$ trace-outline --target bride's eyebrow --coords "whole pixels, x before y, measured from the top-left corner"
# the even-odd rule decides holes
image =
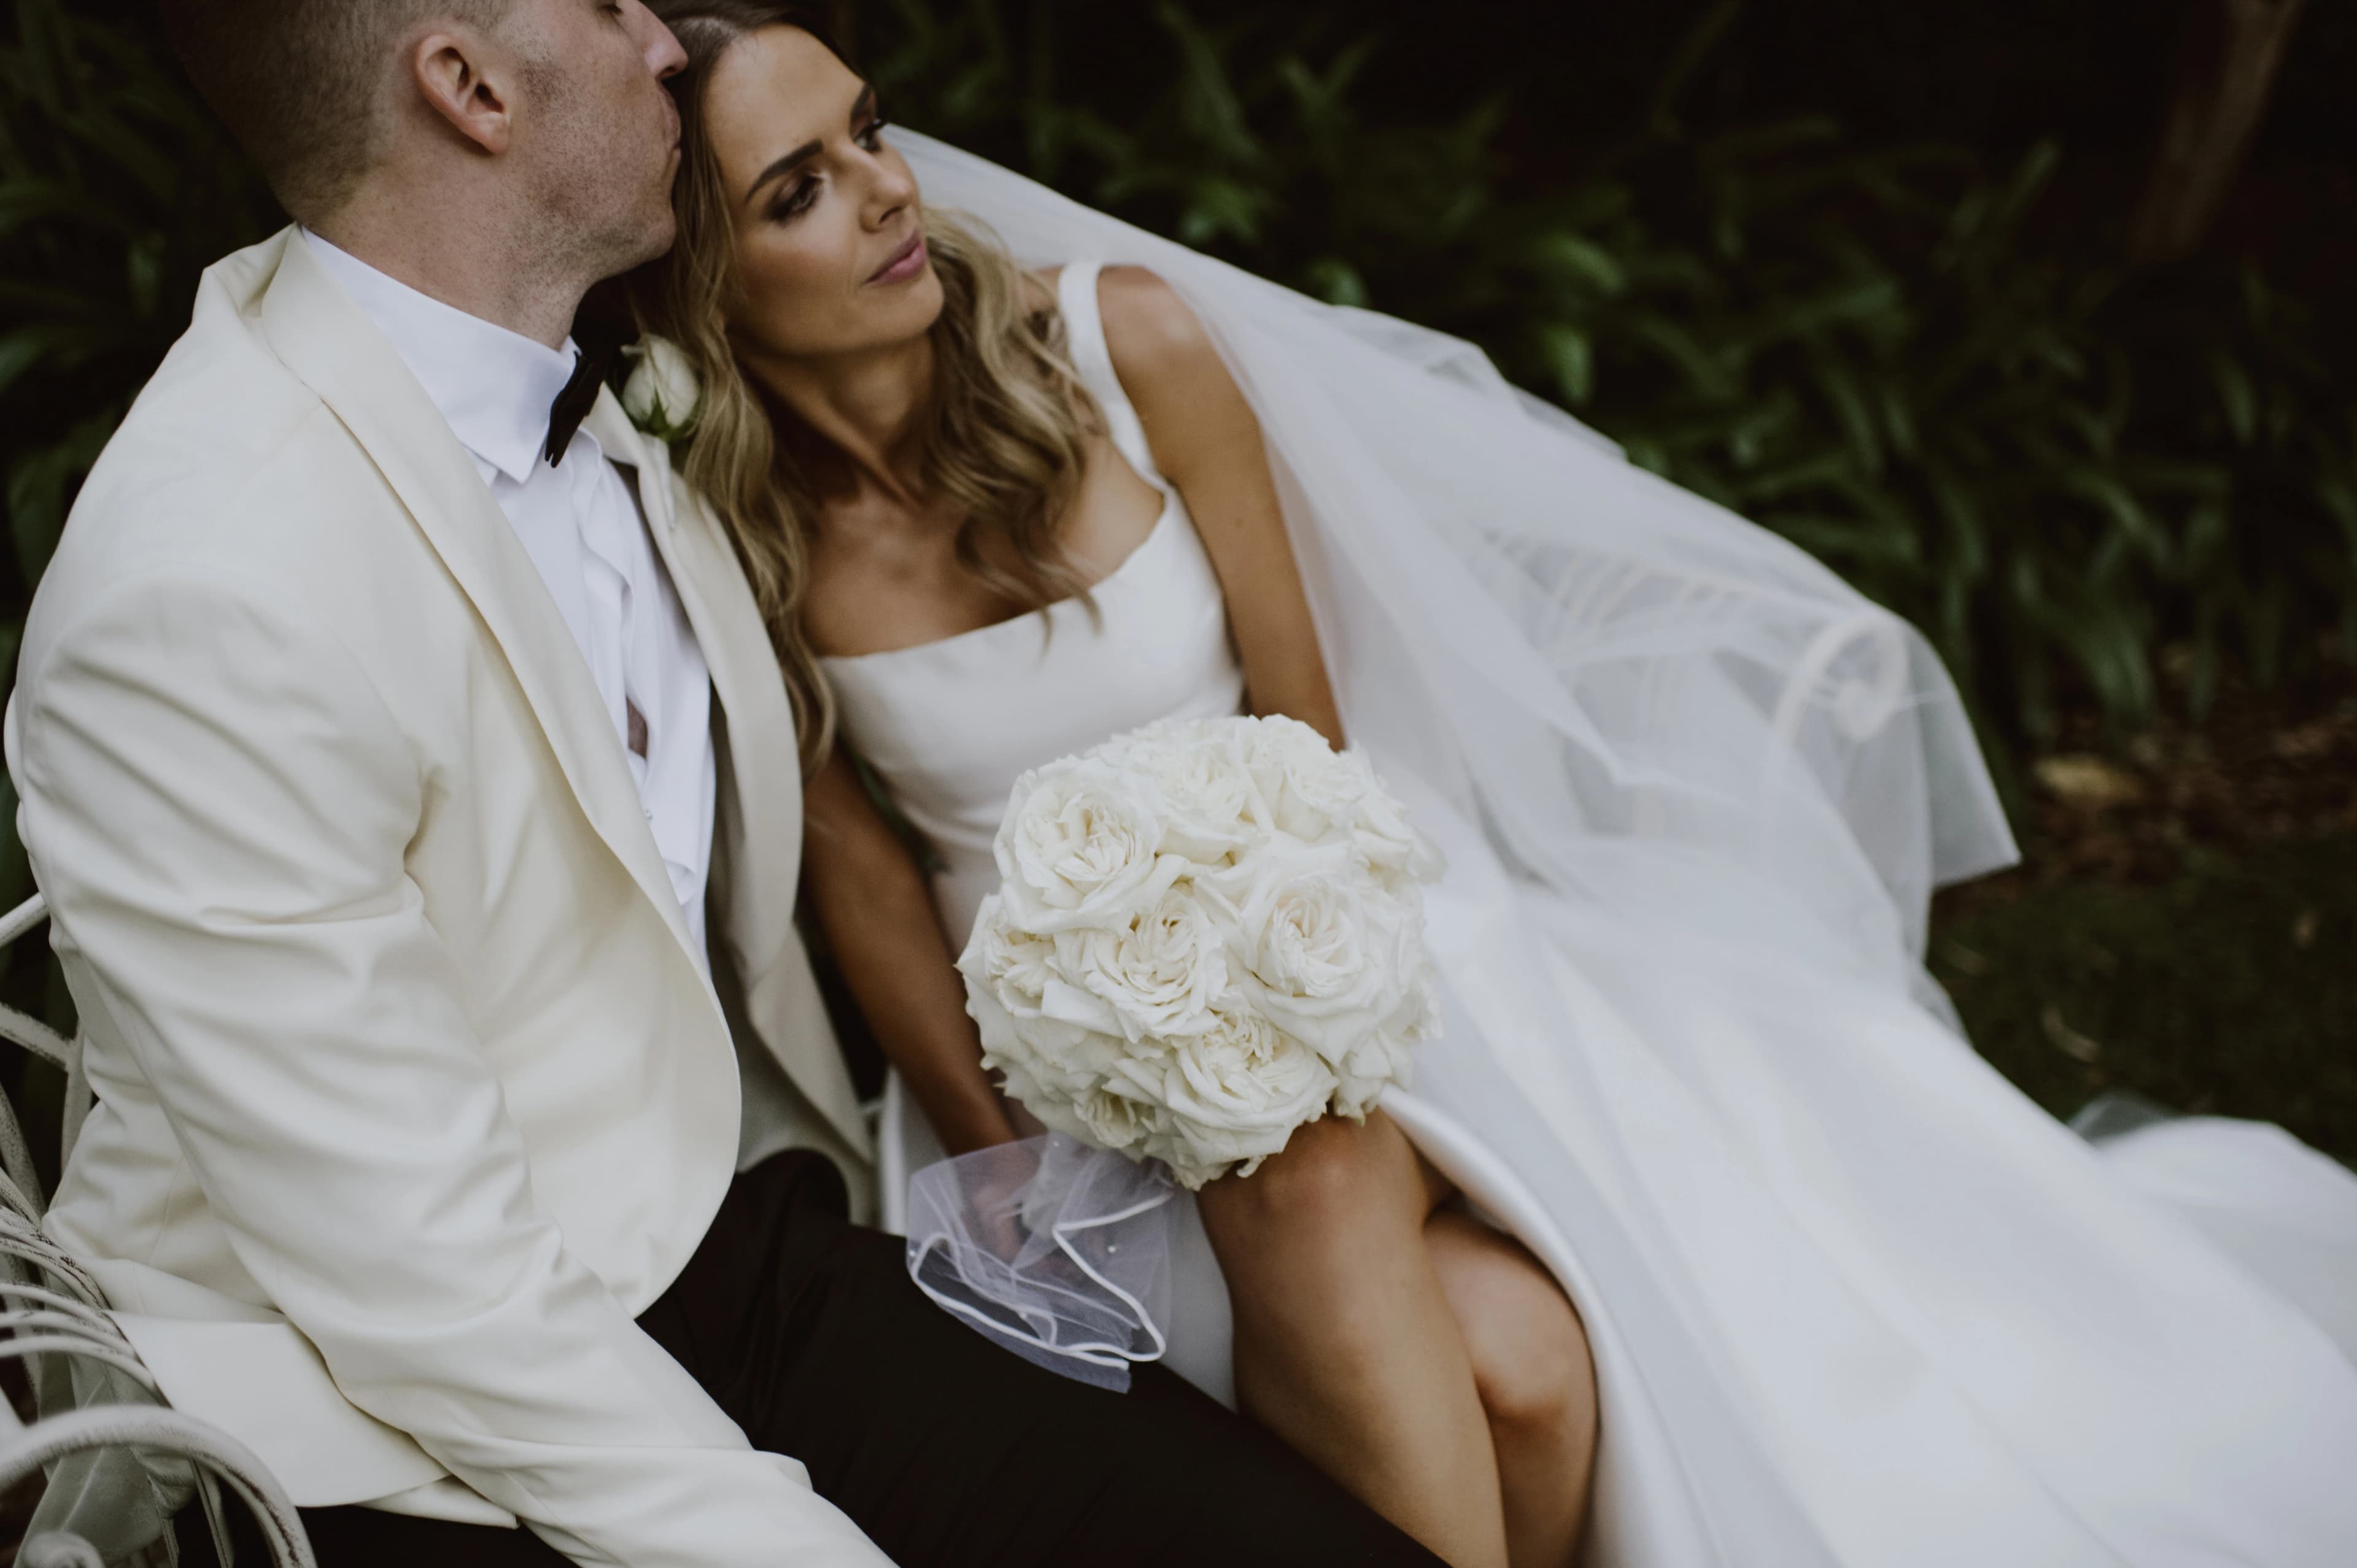
[[[823,150],[823,142],[814,138],[774,161],[750,184],[746,199],[749,203],[757,199],[764,188],[789,174]],[[855,131],[874,113],[877,97],[873,85],[866,85],[853,106],[847,120]]]

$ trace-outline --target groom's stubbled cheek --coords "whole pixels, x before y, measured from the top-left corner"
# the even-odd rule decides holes
[[[574,247],[602,270],[617,270],[661,252],[671,242],[673,228],[670,194],[677,136],[677,112],[637,35],[612,21],[605,10],[560,0],[516,0],[510,32],[522,58],[514,149],[535,208],[548,216],[551,242]],[[649,16],[645,27],[660,29]]]

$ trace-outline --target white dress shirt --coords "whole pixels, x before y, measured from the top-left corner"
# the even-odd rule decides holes
[[[560,352],[413,290],[306,230],[309,246],[394,347],[467,449],[538,571],[586,660],[625,753],[653,835],[702,961],[705,944],[704,905],[715,819],[717,774],[710,725],[711,683],[706,665],[629,485],[587,430],[576,434],[558,466],[544,461],[551,405],[574,373],[575,345]],[[632,712],[642,720],[644,754],[632,747]]]

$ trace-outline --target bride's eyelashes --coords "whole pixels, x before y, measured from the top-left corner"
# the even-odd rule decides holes
[[[820,184],[816,177],[805,176],[771,205],[770,215],[773,221],[786,222],[801,216],[815,205]]]
[[[771,204],[769,216],[773,222],[787,222],[801,216],[816,205],[823,181],[815,175],[805,175]],[[854,136],[855,144],[871,155],[885,150],[880,134],[891,124],[887,116],[877,112]]]

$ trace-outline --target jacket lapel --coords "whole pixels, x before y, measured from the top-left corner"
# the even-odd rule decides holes
[[[802,833],[802,770],[791,700],[751,589],[716,516],[673,486],[667,447],[635,430],[609,390],[602,395],[585,425],[610,458],[633,469],[649,530],[704,656],[726,728],[726,768],[716,840],[714,875],[725,899],[717,929],[728,944],[768,1047],[797,1085],[856,1151],[866,1152],[869,1140],[839,1047],[825,1029],[780,1029],[758,1006],[774,983],[807,986],[812,983],[794,921]]]
[[[647,825],[622,749],[587,667],[550,594],[468,454],[393,349],[291,229],[284,234],[278,269],[261,304],[263,331],[280,360],[318,394],[370,455],[467,596],[504,655],[593,828],[658,909],[681,946],[702,969],[666,871]]]
[[[666,447],[640,435],[609,391],[602,395],[584,425],[613,460],[633,468],[651,534],[699,644],[727,725],[730,770],[742,818],[739,858],[758,875],[730,877],[728,933],[749,982],[768,968],[791,931],[801,849],[802,777],[791,703],[761,618],[731,548],[705,507],[676,505]]]

